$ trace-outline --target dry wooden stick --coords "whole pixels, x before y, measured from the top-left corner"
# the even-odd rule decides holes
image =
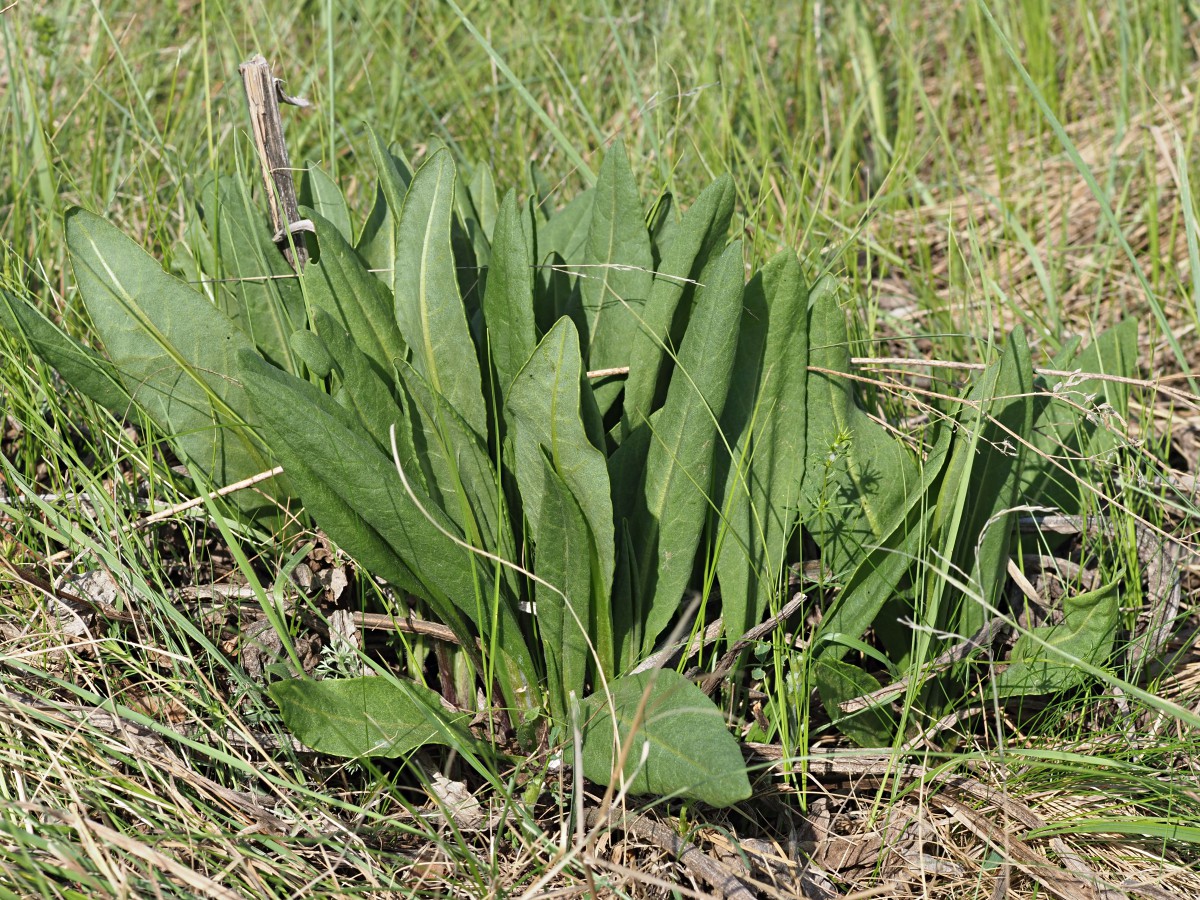
[[[725,866],[707,856],[694,844],[679,836],[669,827],[643,815],[632,816],[619,813],[612,809],[606,810],[592,808],[586,811],[586,825],[589,829],[618,828],[649,842],[671,854],[693,875],[713,887],[718,897],[736,900],[752,900],[756,895],[747,885]]]
[[[796,611],[808,598],[802,593],[797,593],[777,613],[745,632],[720,659],[712,672],[705,676],[700,685],[701,690],[710,695],[720,684],[723,679],[729,674],[741,653],[757,641],[769,634]],[[685,673],[690,678],[697,677],[700,673],[699,668],[694,668]]]
[[[238,66],[243,79],[252,128],[260,162],[274,230],[274,241],[280,245],[289,264],[300,273],[307,261],[307,251],[302,239],[293,239],[300,231],[315,231],[312,222],[300,218],[290,162],[283,134],[279,110],[279,102],[302,107],[310,106],[308,101],[288,96],[282,90],[280,80],[273,77],[268,63],[260,54]]]

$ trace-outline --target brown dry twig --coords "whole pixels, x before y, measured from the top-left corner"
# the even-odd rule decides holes
[[[728,868],[704,854],[697,846],[681,837],[670,828],[644,815],[631,815],[627,813],[618,813],[610,808],[607,813],[597,808],[587,810],[585,822],[588,829],[595,830],[606,828],[623,830],[653,844],[677,859],[693,876],[711,886],[718,896],[732,900],[755,900],[757,894]]]

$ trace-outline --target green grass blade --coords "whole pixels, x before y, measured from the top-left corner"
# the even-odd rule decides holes
[[[1116,241],[1129,261],[1133,273],[1160,328],[1163,338],[1170,347],[1182,371],[1188,375],[1188,384],[1193,392],[1200,392],[1200,386],[1192,376],[1189,361],[1175,334],[1158,295],[1149,283],[1134,251],[1104,191],[1060,121],[1048,104],[1044,95],[1030,75],[1008,37],[994,17],[986,0],[974,0],[1006,54],[1038,106],[1044,118],[1095,199],[1107,227],[1109,238]]]
[[[496,67],[529,108],[538,118],[546,129],[555,139],[556,144],[581,175],[590,183],[596,181],[595,176],[572,142],[563,133],[554,120],[537,102],[524,84],[516,75],[487,39],[476,27],[454,0],[447,0],[447,5],[451,8],[474,39],[485,51]]]

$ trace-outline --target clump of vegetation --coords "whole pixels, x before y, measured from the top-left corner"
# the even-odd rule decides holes
[[[1195,350],[1169,301],[1166,237],[1151,229],[1149,275],[1135,263],[1142,239],[1057,118],[1077,104],[1056,79],[1104,65],[1102,47],[1062,64],[1043,52],[1037,8],[1018,16],[1028,69],[983,3],[968,21],[987,77],[967,72],[990,112],[976,136],[940,111],[960,101],[888,60],[858,3],[797,46],[709,39],[756,80],[742,85],[727,65],[718,91],[679,89],[673,116],[721,123],[681,157],[679,123],[652,101],[594,122],[595,82],[573,84],[578,121],[531,94],[484,33],[452,4],[428,22],[431,54],[482,59],[540,123],[532,137],[477,119],[473,102],[452,130],[414,114],[471,97],[459,65],[411,110],[366,114],[412,144],[341,132],[331,101],[308,119],[297,145],[323,144],[300,184],[309,264],[293,271],[236,156],[208,119],[209,166],[193,179],[173,114],[157,121],[141,91],[121,113],[154,152],[154,171],[101,177],[94,192],[56,194],[51,153],[63,134],[30,124],[26,202],[3,207],[30,260],[62,251],[62,265],[33,269],[8,252],[0,297],[0,345],[11,412],[0,435],[5,588],[20,581],[0,636],[20,649],[3,661],[3,770],[44,773],[37,787],[0,775],[0,788],[22,800],[0,822],[0,858],[28,885],[77,881],[98,894],[115,870],[144,892],[231,883],[259,895],[366,880],[384,889],[537,893],[557,883],[648,893],[680,876],[739,897],[771,880],[814,896],[914,879],[925,893],[1014,881],[1067,894],[1104,880],[1080,861],[1095,833],[1186,881],[1194,799],[1176,779],[1200,721],[1159,687],[1183,663],[1188,551],[1178,521],[1196,513],[1156,440],[1168,409],[1195,409],[1192,393],[1135,378],[1163,362],[1187,375]],[[1101,212],[1038,218],[1013,186],[1047,160],[1008,143],[1017,132],[1066,151],[1045,182],[1079,180]],[[49,88],[69,21],[48,15],[35,22],[37,68],[21,76],[26,94]],[[980,147],[997,159],[976,208],[935,207]],[[1173,254],[1197,264],[1183,145],[1174,145],[1179,240]],[[1110,289],[1143,305],[1096,307],[1107,328],[1078,328],[1084,298]],[[1064,254],[1091,247],[1080,272],[1105,272],[1103,287],[1061,263],[1051,220],[1062,221]],[[198,123],[211,84],[187,80],[178,120]],[[608,24],[631,79],[644,49],[614,19]],[[355,90],[334,66],[335,12],[327,8],[329,94]],[[144,174],[161,192],[145,208],[116,199]],[[546,140],[575,172],[554,188],[543,172]],[[913,136],[928,114],[948,152],[933,159]],[[634,836],[611,866],[596,844],[609,830]],[[135,847],[116,870],[89,855],[93,846]],[[1152,221],[1167,174],[1149,167]],[[678,859],[637,858],[639,840]],[[386,12],[362,11],[375,28],[394,27]],[[1025,88],[1002,84],[1007,59]]]
[[[55,330],[30,305],[10,304],[8,316],[73,383],[118,415],[134,404],[162,429],[188,467],[217,489],[283,464],[272,491],[236,495],[246,515],[271,516],[297,498],[324,533],[409,602],[383,611],[401,617],[415,601],[457,638],[447,686],[384,659],[377,675],[313,681],[290,650],[297,676],[270,687],[290,727],[313,749],[352,757],[403,756],[428,743],[462,747],[474,739],[463,723],[481,713],[492,715],[486,735],[530,749],[552,728],[581,732],[579,764],[588,778],[636,794],[679,794],[726,806],[751,794],[745,764],[717,706],[681,673],[704,648],[678,655],[678,668],[645,664],[664,644],[714,624],[736,661],[743,634],[785,606],[790,573],[807,549],[840,582],[805,653],[778,654],[774,673],[798,700],[814,685],[838,729],[864,746],[889,746],[899,727],[887,702],[860,702],[901,676],[909,642],[884,643],[867,661],[847,658],[871,631],[891,632],[898,617],[919,623],[919,659],[983,638],[993,617],[1013,615],[1002,596],[1020,515],[1053,493],[1060,514],[1078,516],[1086,498],[1055,456],[1088,457],[1114,450],[1111,432],[1099,428],[1093,403],[1042,402],[1020,330],[925,429],[914,451],[861,408],[852,385],[845,317],[832,279],[807,287],[796,255],[784,251],[746,282],[742,243],[727,241],[734,193],[728,177],[718,180],[679,216],[668,197],[646,213],[620,144],[608,151],[595,186],[549,217],[509,190],[501,200],[485,167],[462,186],[449,150],[437,149],[415,173],[399,152],[374,139],[378,203],[352,245],[346,201],[319,168],[308,169],[313,260],[298,279],[250,280],[287,266],[236,178],[213,183],[198,206],[196,259],[212,274],[214,245],[233,286],[210,300],[171,274],[104,220],[78,209],[68,214],[67,238],[84,302],[107,351],[103,358]],[[1062,625],[1028,633],[994,686],[1002,694],[1054,691],[1079,680],[1077,665],[1107,667],[1118,625],[1118,592],[1112,583],[1068,600]],[[1136,332],[1127,324],[1059,360],[1057,368],[1129,376]],[[977,674],[961,664],[927,676],[925,713],[949,706]],[[771,706],[761,738],[804,730],[795,708]],[[1075,378],[1077,392],[1107,392],[1111,414],[1126,415],[1122,383]],[[445,711],[443,689],[466,706],[460,715]]]

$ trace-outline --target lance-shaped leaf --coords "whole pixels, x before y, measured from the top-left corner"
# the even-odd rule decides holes
[[[807,383],[806,460],[801,499],[801,520],[822,549],[822,565],[845,582],[823,618],[813,646],[837,659],[847,652],[847,643],[822,639],[843,636],[856,640],[871,626],[889,596],[929,540],[934,491],[949,451],[951,434],[947,429],[921,467],[908,455],[902,446],[856,404],[851,380],[840,375],[851,371],[845,316],[837,304],[837,284],[827,276],[816,283],[810,293],[809,368]]]
[[[786,251],[776,256],[746,288],[746,307],[732,387],[722,422],[726,440],[735,441],[725,489],[725,525],[718,565],[726,640],[733,642],[762,618],[769,599],[778,591],[784,566],[785,549],[796,518],[805,457],[808,342],[808,294],[796,254]],[[765,344],[747,338],[762,330]]]
[[[388,286],[392,284],[396,247],[396,220],[403,203],[403,199],[412,178],[411,168],[398,147],[389,147],[369,128],[368,145],[379,177],[374,204],[355,243],[355,249],[375,275]]]
[[[483,303],[488,338],[487,343],[499,389],[499,399],[503,402],[514,378],[533,352],[536,342],[536,331],[533,302],[533,278],[520,210],[513,191],[506,194],[499,208],[493,233],[491,257]]]
[[[399,433],[408,438],[398,442],[403,447],[411,445],[411,427],[400,405],[395,401],[391,390],[371,361],[359,348],[340,324],[323,309],[314,309],[315,332],[297,332],[292,341],[302,336],[307,336],[318,344],[328,358],[330,373],[337,375],[334,396],[345,407],[354,412],[363,432],[371,437],[380,449],[387,453],[391,451],[390,427],[396,423]],[[401,458],[406,467],[415,459],[415,454],[401,454]]]
[[[479,266],[490,266],[494,232],[499,212],[499,200],[493,175],[489,166],[484,162],[474,167],[470,184],[464,187],[466,201],[462,206],[464,224]]]
[[[412,353],[412,364],[428,382],[432,390],[451,404],[478,436],[486,434],[487,419],[483,399],[479,364],[459,291],[455,260],[451,244],[455,173],[450,154],[444,150],[434,154],[415,174],[397,223],[395,265],[393,274],[396,320]]]
[[[1051,362],[1050,369],[1075,373],[1070,376],[1046,376],[1045,389],[1033,398],[1034,418],[1031,443],[1036,452],[1030,454],[1022,471],[1022,497],[1036,497],[1039,505],[1055,507],[1067,515],[1078,514],[1090,492],[1082,484],[1095,483],[1096,474],[1090,467],[1125,439],[1122,424],[1128,410],[1128,385],[1113,381],[1087,378],[1087,372],[1127,377],[1136,373],[1138,320],[1130,317],[1098,336],[1081,352],[1076,344],[1066,348]]]
[[[1019,637],[1011,653],[1010,664],[995,680],[1001,697],[1021,696],[1065,690],[1083,684],[1088,674],[1075,663],[1076,658],[1089,666],[1103,666],[1111,654],[1120,618],[1120,581],[1115,581],[1094,591],[1063,598],[1063,620],[1059,624],[1039,626]]]
[[[809,372],[807,384],[807,426],[803,497],[803,522],[822,550],[823,565],[839,576],[849,571],[874,548],[881,545],[904,514],[906,503],[921,479],[915,461],[902,444],[863,410],[856,401],[853,382],[839,373],[850,373],[850,350],[844,313],[837,304],[835,283],[824,278],[813,288],[809,332]]]
[[[840,710],[840,703],[872,693],[882,686],[876,679],[862,668],[824,654],[815,662],[815,679],[820,696],[836,727],[860,746],[877,748],[889,746],[896,727],[895,717],[888,705],[876,705],[848,714]]]
[[[0,325],[15,334],[23,337],[33,352],[59,372],[64,381],[121,419],[129,414],[134,404],[115,367],[100,354],[72,338],[50,320],[32,304],[0,289]]]
[[[589,634],[595,634],[596,617],[593,611],[593,559],[595,554],[591,532],[578,503],[545,454],[539,452],[542,481],[540,493],[541,515],[533,532],[535,572],[542,581],[535,589],[538,630],[546,656],[548,685],[552,710],[558,721],[565,721],[570,694],[583,695],[589,664]],[[607,602],[600,607],[607,619]]]
[[[538,259],[547,259],[556,253],[565,260],[578,262],[582,257],[588,238],[595,199],[595,189],[589,188],[578,195],[550,217],[548,221],[539,225],[536,232],[537,241],[536,254]],[[537,209],[546,208],[539,205]]]
[[[867,550],[855,564],[823,617],[817,633],[811,642],[823,658],[843,658],[853,642],[875,624],[886,602],[894,596],[896,587],[915,561],[925,554],[933,535],[934,495],[949,454],[954,432],[945,428],[922,465],[919,484],[912,488],[883,539]],[[837,710],[829,710],[832,718],[838,718]],[[810,407],[814,416],[820,412]]]
[[[399,373],[404,407],[412,411],[413,426],[412,437],[415,454],[425,471],[430,494],[473,546],[488,549],[509,560],[515,559],[511,530],[501,518],[497,505],[497,476],[487,446],[446,398],[434,391],[412,366],[403,366]],[[502,573],[507,580],[515,577],[512,569],[505,567]]]
[[[346,243],[352,240],[350,212],[342,191],[329,175],[320,168],[317,163],[309,160],[306,164],[298,194],[300,204],[310,208],[334,227]]]
[[[579,272],[582,310],[581,334],[585,335],[589,348],[589,366],[595,369],[628,365],[631,342],[652,284],[653,259],[640,199],[624,146],[617,142],[607,152],[597,180],[583,266]],[[601,410],[609,406],[621,389],[620,383],[614,382],[596,389]]]
[[[581,407],[589,390],[582,364],[577,333],[570,319],[563,317],[543,339],[513,383],[505,413],[514,447],[515,467],[526,515],[537,533],[548,514],[543,510],[542,454],[547,454],[553,467],[582,511],[593,547],[592,590],[598,606],[591,626],[604,672],[611,672],[613,635],[608,600],[611,595],[615,556],[612,501],[605,455],[590,442],[581,417]],[[552,518],[546,527],[557,527]]]
[[[659,269],[664,251],[670,244],[680,224],[673,197],[669,192],[658,196],[646,218],[650,234],[655,271]]]
[[[474,170],[469,190],[476,221],[481,226],[489,242],[493,242],[493,234],[498,217],[500,200],[497,191],[494,177],[490,167],[485,163],[479,163]]]
[[[1021,331],[1011,332],[1003,356],[978,376],[958,417],[958,434],[936,504],[933,522],[946,557],[951,560],[955,570],[967,574],[968,581],[983,599],[956,594],[954,605],[944,604],[936,629],[969,637],[983,627],[987,607],[996,605],[1004,586],[1010,540],[1020,496],[1021,471],[1032,423],[1032,369],[1028,346]],[[935,589],[941,591],[944,579],[935,574]]]
[[[430,689],[406,680],[378,676],[322,680],[294,679],[270,684],[268,691],[279,707],[285,723],[295,737],[313,750],[331,755],[352,758],[375,757],[393,758],[407,755],[420,747],[435,744],[463,747],[474,743],[463,715],[451,716],[441,705],[439,696]]]
[[[722,176],[705,190],[685,213],[664,253],[664,258],[655,276],[649,299],[643,309],[640,325],[633,334],[629,357],[630,372],[626,381],[622,420],[616,436],[622,441],[649,417],[653,408],[663,362],[667,357],[666,345],[677,310],[693,296],[698,285],[706,279],[709,266],[716,263],[727,237],[734,201],[733,181],[727,176]]]
[[[305,324],[304,299],[296,275],[272,240],[272,233],[265,217],[252,202],[246,185],[238,178],[231,176],[210,180],[202,191],[202,218],[209,242],[199,248],[204,267],[217,281],[217,299],[220,306],[250,338],[268,360],[290,371],[296,366],[289,345],[290,335]]]
[[[583,701],[583,772],[589,780],[626,788],[631,795],[651,794],[689,797],[722,808],[750,797],[751,789],[743,757],[720,712],[700,689],[671,669],[659,669],[611,680],[607,692],[599,692]],[[624,767],[618,768],[623,755]]]
[[[306,266],[302,280],[311,305],[328,313],[353,339],[358,348],[372,360],[380,375],[389,383],[394,381],[394,367],[407,358],[408,350],[396,323],[391,293],[385,284],[371,274],[358,256],[332,225],[318,214],[313,213],[319,255]]]
[[[633,546],[638,549],[638,575],[633,602],[642,612],[633,619],[633,635],[621,635],[620,656],[623,666],[634,662],[633,654],[650,652],[658,635],[674,617],[692,570],[712,498],[713,462],[720,417],[727,398],[743,307],[744,269],[740,241],[727,248],[705,288],[699,292],[665,402],[651,433],[638,505],[628,517]]]
[[[257,354],[248,337],[230,319],[189,286],[164,271],[155,259],[106,221],[77,207],[67,214],[67,241],[83,301],[127,392],[171,439],[180,455],[218,487],[261,473],[275,465],[272,455],[245,424],[252,407],[237,376],[239,353]],[[241,491],[234,500],[248,511],[266,508],[271,502],[261,494]],[[273,484],[279,498],[287,497],[287,486],[280,479]]]
[[[496,672],[506,699],[514,709],[528,710],[536,701],[533,685],[536,673],[513,609],[500,603],[494,619],[486,593],[494,579],[489,562],[454,542],[455,524],[409,478],[410,497],[391,459],[360,433],[352,415],[312,385],[243,354],[241,374],[252,397],[258,425],[270,439],[307,508],[328,535],[369,570],[425,599],[438,617],[453,629],[471,653],[474,641],[466,622],[473,622],[486,638],[494,632],[497,649]]]

